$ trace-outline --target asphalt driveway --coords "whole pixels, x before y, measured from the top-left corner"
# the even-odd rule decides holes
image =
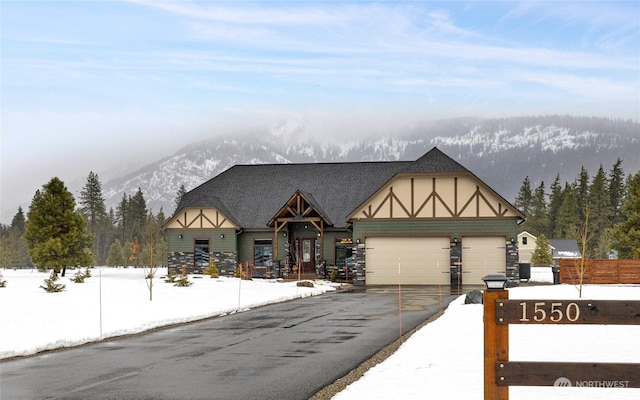
[[[307,399],[319,390],[344,375],[400,336],[400,326],[404,334],[446,306],[457,296],[437,287],[403,287],[400,296],[396,287],[383,287],[356,290],[348,293],[335,293],[267,306],[237,314],[152,332],[147,334],[106,341],[69,350],[46,353],[32,357],[0,363],[0,398],[9,399]],[[399,298],[402,302],[401,319],[399,313]]]

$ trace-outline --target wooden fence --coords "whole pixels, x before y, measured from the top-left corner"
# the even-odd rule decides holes
[[[640,284],[640,260],[585,260],[585,272],[583,278],[583,284]],[[579,273],[581,259],[560,259],[560,283],[575,284],[579,284]]]

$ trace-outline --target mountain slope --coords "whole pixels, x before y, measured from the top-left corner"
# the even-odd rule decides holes
[[[529,176],[535,187],[543,180],[547,189],[559,172],[562,182],[573,182],[583,165],[592,177],[601,164],[607,173],[619,157],[625,173],[636,173],[640,167],[640,126],[637,122],[597,118],[561,116],[545,116],[496,119],[480,119],[470,118],[446,120],[402,130],[394,135],[351,139],[347,136],[328,143],[320,137],[310,137],[301,121],[287,122],[285,131],[274,128],[238,135],[221,136],[185,146],[170,157],[158,161],[123,177],[105,182],[103,188],[108,207],[115,207],[124,193],[131,194],[141,187],[150,208],[157,212],[162,206],[167,216],[173,213],[176,193],[182,184],[188,191],[236,164],[415,160],[435,146],[468,168],[509,201],[513,201],[525,177]]]

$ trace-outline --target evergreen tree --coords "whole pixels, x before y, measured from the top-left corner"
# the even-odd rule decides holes
[[[129,220],[131,224],[131,233],[130,240],[137,237],[140,242],[145,242],[148,234],[147,218],[148,212],[145,199],[142,191],[139,187],[137,191],[129,200]]]
[[[14,242],[13,248],[14,252],[13,251],[12,266],[29,267],[32,265],[24,236],[26,228],[26,219],[22,207],[19,206],[18,210],[15,216],[13,217],[11,225],[11,236]]]
[[[118,224],[118,229],[120,233],[121,243],[126,243],[129,238],[127,227],[128,222],[129,224],[129,200],[126,194],[124,194],[116,209],[116,217]]]
[[[155,223],[154,232],[156,232],[156,236],[154,250],[154,259],[158,265],[167,265],[168,247],[166,235],[166,232],[161,229],[168,220],[169,219],[165,216],[162,206],[155,219]]]
[[[546,233],[548,237],[554,237],[553,233],[554,233],[556,225],[556,221],[558,217],[559,211],[562,204],[562,187],[560,181],[560,176],[558,173],[556,177],[550,188],[549,203],[548,207],[549,223],[548,231]]]
[[[14,216],[10,226],[4,226],[0,235],[0,266],[5,268],[10,267],[25,267],[31,265],[27,248],[24,238],[25,226],[26,225],[24,213],[20,206],[18,211]]]
[[[580,223],[580,217],[579,208],[575,191],[572,185],[565,183],[565,187],[562,193],[562,203],[558,212],[553,237],[557,239],[575,239]]]
[[[613,208],[611,204],[611,199],[608,190],[609,185],[602,164],[594,177],[591,185],[589,191],[588,203],[590,208],[589,227],[589,241],[586,243],[589,250],[589,258],[594,258],[602,255],[595,254],[595,250],[602,234],[605,230],[612,226],[611,222],[613,218]]]
[[[549,265],[553,263],[553,258],[551,250],[551,246],[549,241],[544,234],[540,234],[536,240],[536,246],[531,256],[531,263],[541,265]]]
[[[155,218],[154,225],[154,232],[155,232],[160,236],[164,238],[166,238],[166,232],[162,230],[162,229],[164,225],[168,220],[168,218],[166,217],[162,206]]]
[[[576,182],[575,190],[576,200],[579,207],[579,213],[580,221],[585,221],[585,206],[587,202],[589,194],[589,176],[587,170],[582,166],[579,176]]]
[[[156,265],[164,266],[168,264],[168,245],[164,237],[160,236],[156,241],[155,245],[153,249],[154,254],[154,258]]]
[[[90,234],[96,234],[100,223],[106,215],[105,201],[103,196],[101,184],[97,174],[90,172],[85,185],[80,194],[80,210],[87,220]]]
[[[106,224],[108,227],[107,243],[109,247],[113,244],[116,239],[120,237],[118,229],[118,221],[115,210],[112,208],[110,208],[107,214],[107,220]]]
[[[81,215],[75,212],[75,200],[62,181],[56,177],[42,187],[42,191],[36,191],[29,210],[26,224],[25,237],[32,261],[41,269],[52,267],[56,274],[61,271],[64,277],[67,266],[88,266],[93,260],[88,250],[91,245],[91,237],[85,233],[85,222]]]
[[[614,225],[623,221],[623,217],[620,209],[625,196],[625,190],[624,173],[621,166],[622,161],[618,158],[611,171],[609,177],[609,187],[608,187],[611,204],[613,210],[612,223]]]
[[[5,230],[3,225],[2,233],[0,233],[0,268],[7,268],[12,266],[11,260],[13,256],[12,249],[12,245],[11,245],[8,233],[4,233]]]
[[[631,258],[636,259],[640,258],[640,171],[629,179],[628,184],[628,196],[624,201],[621,207],[621,212],[625,220],[614,228],[613,235],[615,247],[619,252],[620,258]]]
[[[12,219],[11,225],[10,226],[12,231],[19,236],[22,236],[25,232],[26,220],[21,206],[19,206],[18,210]]]
[[[613,236],[614,232],[614,228],[606,228],[599,237],[598,241],[594,250],[594,254],[596,255],[596,258],[600,258],[605,259],[608,257],[608,253],[614,246],[614,238]]]
[[[546,201],[545,186],[543,181],[537,188],[536,188],[531,200],[531,217],[527,219],[527,231],[531,233],[535,236],[542,234],[548,231],[549,225],[549,219]]]
[[[94,238],[92,250],[99,263],[103,265],[107,256],[107,248],[108,232],[110,228],[107,216],[105,203],[102,191],[102,186],[97,174],[90,172],[85,185],[81,192],[80,199],[80,211],[87,221],[88,231]]]
[[[532,197],[531,184],[528,176],[526,176],[516,198],[514,202],[514,206],[524,213],[528,218],[531,212],[532,202]],[[526,221],[521,227],[522,230],[526,230]]]
[[[176,197],[174,201],[176,209],[179,205],[180,202],[184,196],[187,192],[183,184],[182,183],[179,189],[176,194]]]
[[[115,267],[122,266],[126,266],[127,264],[123,246],[118,239],[116,239],[111,245],[109,249],[109,254],[107,260],[107,266]]]

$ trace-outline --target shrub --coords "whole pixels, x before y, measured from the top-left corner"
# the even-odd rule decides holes
[[[215,263],[211,262],[210,262],[209,266],[204,272],[204,274],[208,275],[212,278],[218,278],[219,276],[219,271]]]
[[[71,280],[75,283],[84,283],[86,277],[85,273],[81,270],[79,269],[74,275],[75,276]]]
[[[189,281],[188,278],[186,267],[183,267],[182,272],[182,273],[179,278],[178,278],[174,284],[174,286],[181,287],[187,287],[192,285],[192,282]]]
[[[331,272],[330,276],[330,280],[331,282],[335,282],[337,281],[338,271],[337,269],[333,269]]]
[[[2,288],[6,287],[6,283],[7,283],[3,276],[1,272],[0,273],[0,288]]]
[[[39,286],[43,289],[48,293],[61,292],[65,290],[66,285],[56,283],[56,282],[59,278],[55,271],[56,270],[54,270],[49,278],[44,280],[46,286]]]
[[[175,283],[176,281],[177,276],[174,269],[173,268],[169,268],[168,270],[168,274],[165,280],[165,283]]]

